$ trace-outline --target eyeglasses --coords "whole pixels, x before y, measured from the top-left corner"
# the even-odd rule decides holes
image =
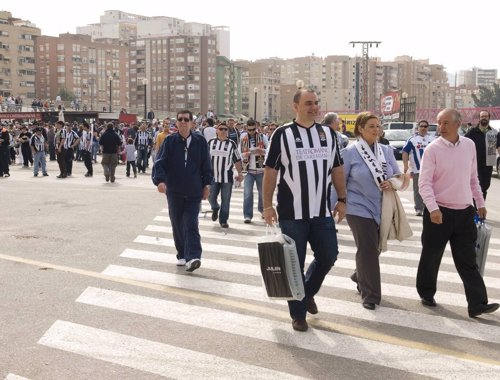
[[[228,128],[218,128],[219,131],[222,131],[227,132],[228,130]]]
[[[426,125],[421,125],[418,127],[427,128],[430,126]]]
[[[188,118],[177,118],[177,121],[182,122],[190,122],[190,119]]]
[[[256,128],[252,128],[254,129],[247,129],[248,132],[251,132],[256,130]]]

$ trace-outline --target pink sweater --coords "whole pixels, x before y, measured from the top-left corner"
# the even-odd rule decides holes
[[[467,138],[460,136],[458,142],[454,144],[441,137],[433,141],[426,149],[422,158],[419,182],[419,192],[429,212],[436,210],[440,206],[452,209],[464,209],[473,204],[473,197],[478,208],[485,207],[485,205],[477,174],[476,151],[474,142]]]

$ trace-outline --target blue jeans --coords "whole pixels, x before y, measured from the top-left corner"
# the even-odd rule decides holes
[[[145,148],[138,148],[137,151],[137,169],[144,172],[146,170],[148,158],[148,151],[147,147],[143,147]]]
[[[34,153],[34,166],[33,164],[34,175],[38,175],[39,167],[40,166],[41,166],[42,172],[43,174],[47,173],[46,168],[46,162],[45,151],[42,151]]]
[[[305,288],[305,298],[300,301],[288,301],[290,315],[292,319],[305,319],[307,311],[307,300],[313,297],[319,290],[325,277],[337,259],[338,251],[337,235],[335,229],[335,224],[332,217],[318,217],[308,220],[280,220],[279,223],[282,233],[294,239],[296,246]],[[308,241],[314,254],[314,259],[310,264],[304,277],[304,266]]]
[[[219,218],[220,224],[227,223],[229,217],[230,203],[232,192],[233,183],[223,183],[213,182],[210,189],[210,193],[208,199],[212,210],[217,210],[220,208]],[[220,191],[221,195],[221,203],[220,207],[217,201],[218,196]]]
[[[197,258],[200,259],[202,251],[198,216],[201,203],[201,198],[186,197],[182,195],[176,195],[168,194],[167,199],[175,246],[177,251],[177,259],[183,258],[187,261]]]
[[[244,197],[243,210],[244,218],[253,219],[253,206],[254,208],[253,199],[253,191],[254,183],[256,183],[258,192],[258,211],[262,213],[263,209],[262,202],[262,192],[263,172],[257,174],[247,173],[244,179]]]

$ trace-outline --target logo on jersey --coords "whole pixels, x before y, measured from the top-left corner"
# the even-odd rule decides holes
[[[322,131],[318,133],[320,134],[319,135],[320,141],[326,141],[326,136],[324,132]]]
[[[296,143],[300,143],[303,141],[299,138],[301,137],[297,137],[295,140]]]

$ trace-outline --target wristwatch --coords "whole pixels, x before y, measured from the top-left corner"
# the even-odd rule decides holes
[[[342,203],[346,204],[346,198],[345,197],[343,198],[339,198],[338,197],[337,202],[342,202]]]

